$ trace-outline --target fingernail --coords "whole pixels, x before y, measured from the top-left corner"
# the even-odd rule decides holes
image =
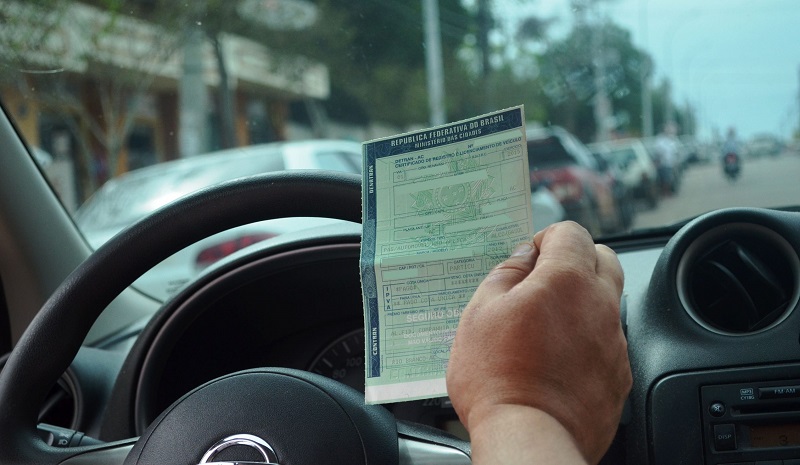
[[[516,246],[512,253],[512,256],[518,256],[530,254],[532,250],[532,246],[530,243],[526,242],[520,244]]]

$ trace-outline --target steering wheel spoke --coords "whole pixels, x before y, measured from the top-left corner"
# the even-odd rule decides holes
[[[416,465],[420,464],[433,465],[471,465],[471,459],[465,452],[457,448],[443,444],[428,442],[419,438],[403,437],[401,436],[398,441],[399,453],[399,465]]]
[[[62,462],[61,465],[122,465],[129,454],[135,443],[138,438],[111,443],[88,450],[72,456]]]

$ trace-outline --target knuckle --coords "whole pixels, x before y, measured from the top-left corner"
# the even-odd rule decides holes
[[[500,263],[491,269],[487,276],[486,280],[500,280],[513,279],[519,281],[525,278],[531,271],[531,267],[527,263],[519,259],[511,258]]]
[[[561,229],[571,229],[587,236],[591,238],[591,236],[587,229],[580,224],[572,220],[565,220],[554,225],[553,224],[554,228]]]
[[[569,289],[584,286],[593,280],[596,276],[581,267],[565,262],[551,262],[547,264],[547,279],[551,282],[554,287],[561,289]]]

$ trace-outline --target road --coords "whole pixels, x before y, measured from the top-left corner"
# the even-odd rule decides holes
[[[788,152],[779,156],[756,159],[746,159],[742,167],[741,175],[733,184],[725,178],[718,163],[711,163],[706,165],[692,166],[685,172],[680,190],[676,196],[663,198],[656,209],[638,212],[632,228],[637,229],[666,225],[716,209],[735,206],[766,207],[800,206],[800,154]]]

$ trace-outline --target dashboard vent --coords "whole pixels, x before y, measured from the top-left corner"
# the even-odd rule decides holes
[[[785,319],[798,301],[798,277],[800,265],[797,255],[785,239],[767,228],[750,224],[735,224],[713,229],[698,238],[688,250],[679,266],[678,283],[679,296],[690,315],[701,325],[714,332],[732,335],[752,334],[775,326]]]

